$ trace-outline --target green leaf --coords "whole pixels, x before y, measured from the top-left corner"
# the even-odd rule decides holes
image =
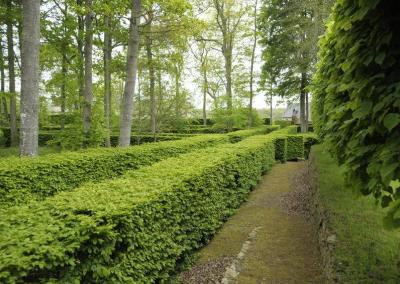
[[[382,65],[385,58],[386,58],[386,54],[383,52],[382,52],[376,56],[375,61],[377,64]]]
[[[400,114],[396,113],[390,113],[385,117],[384,122],[384,126],[390,131],[397,126],[400,122]]]

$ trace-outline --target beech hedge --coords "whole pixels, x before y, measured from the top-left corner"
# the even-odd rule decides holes
[[[273,139],[268,134],[249,138],[236,144],[225,144],[167,159],[148,167],[126,173],[123,178],[97,183],[90,183],[74,190],[62,192],[43,201],[35,201],[23,206],[16,206],[3,210],[3,216],[0,220],[0,282],[5,283],[154,283],[166,281],[175,269],[177,264],[189,253],[203,245],[245,199],[248,193],[257,183],[262,173],[268,170],[275,162],[275,152]]]
[[[302,135],[297,135],[297,126],[293,125],[294,126],[289,126],[278,130],[271,134],[274,139],[275,146],[276,150],[275,159],[279,161],[284,162],[288,160],[295,160],[299,159],[304,158],[304,140]]]
[[[0,207],[22,204],[33,199],[40,200],[61,191],[70,190],[86,182],[93,181],[99,181],[120,176],[126,171],[155,163],[163,159],[221,143],[228,142],[228,137],[224,135],[203,135],[180,140],[155,143],[125,148],[102,148],[73,152],[66,152],[59,154],[52,154],[36,158],[19,158],[15,157],[0,160]]]
[[[336,1],[328,26],[327,32],[320,42],[319,64],[313,80],[313,118],[316,130],[327,142],[327,146],[340,164],[345,165],[347,182],[362,194],[374,196],[383,207],[392,206],[388,220],[400,226],[400,120],[400,39],[399,0],[374,0],[372,1]]]
[[[267,134],[277,130],[281,127],[277,125],[273,125],[275,126],[264,126],[243,130],[234,131],[227,134],[229,138],[230,142],[234,143],[242,140],[246,138],[254,135]]]

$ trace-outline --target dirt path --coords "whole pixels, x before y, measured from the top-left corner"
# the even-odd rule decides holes
[[[313,227],[308,217],[307,205],[310,197],[307,187],[302,186],[302,175],[307,168],[306,162],[278,164],[264,177],[261,182],[251,194],[249,199],[225,225],[208,245],[200,251],[200,258],[197,264],[190,270],[183,273],[182,278],[184,283],[196,284],[215,283],[237,283],[241,284],[274,283],[288,284],[293,283],[324,283],[322,276],[316,236],[313,231]]]

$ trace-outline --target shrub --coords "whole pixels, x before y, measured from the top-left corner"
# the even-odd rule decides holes
[[[261,175],[273,165],[275,152],[273,140],[268,136],[263,135],[247,139],[237,144],[220,145],[162,161],[152,166],[128,173],[122,178],[95,184],[90,183],[71,192],[63,192],[44,201],[31,203],[27,206],[13,207],[5,211],[0,221],[1,238],[0,249],[0,281],[4,283],[25,282],[48,283],[152,283],[165,281],[174,270],[178,261],[190,252],[204,244],[246,197],[250,189],[255,186]]]
[[[319,138],[316,134],[312,133],[303,133],[298,135],[303,137],[304,145],[304,156],[307,160],[308,159],[311,149],[312,146],[320,143],[320,139]]]
[[[340,163],[346,165],[347,181],[365,195],[373,195],[385,206],[398,199],[392,206],[400,208],[400,187],[393,184],[400,179],[400,99],[399,95],[400,85],[400,60],[399,56],[400,36],[398,8],[398,0],[377,0],[375,1],[338,1],[333,10],[326,35],[321,39],[318,69],[313,82],[313,119],[316,130],[328,143],[330,150]]]
[[[276,130],[279,129],[279,126],[262,126],[260,127],[243,130],[235,131],[227,134],[229,138],[230,142],[234,143],[242,140],[245,138],[255,135],[263,134],[267,134]]]
[[[285,127],[292,125],[292,122],[288,120],[275,120],[272,122],[276,125],[278,125],[282,127],[282,128]]]
[[[66,152],[59,154],[53,154],[36,158],[9,158],[0,160],[0,207],[24,203],[32,199],[42,199],[61,191],[70,190],[88,181],[99,181],[119,176],[129,169],[134,169],[151,164],[166,158],[224,142],[228,142],[228,138],[223,135],[204,135],[177,141],[155,143],[126,148],[106,149],[104,148],[73,152]]]

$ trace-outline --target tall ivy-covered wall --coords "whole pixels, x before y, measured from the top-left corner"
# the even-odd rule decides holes
[[[393,207],[392,214],[400,205],[400,191],[398,179],[400,179],[400,2],[396,0],[368,0],[348,1],[338,0],[334,8],[328,26],[327,32],[320,42],[320,61],[313,82],[313,109],[314,125],[317,133],[327,141],[331,151],[340,163],[347,166],[347,177],[349,182],[364,194],[372,194],[379,199],[384,207],[389,205]]]

